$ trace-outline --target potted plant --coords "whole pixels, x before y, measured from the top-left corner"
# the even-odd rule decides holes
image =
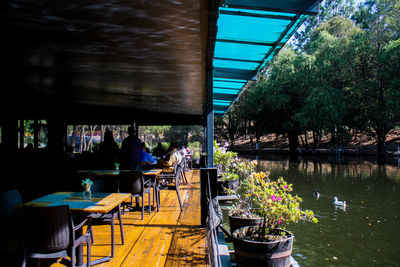
[[[314,222],[318,222],[311,210],[301,210],[300,205],[302,199],[296,195],[292,195],[293,185],[286,182],[282,177],[275,181],[269,180],[268,173],[261,172],[257,173],[252,173],[246,180],[241,182],[240,191],[240,198],[237,204],[233,206],[230,212],[242,212],[245,208],[243,205],[257,206],[257,209],[251,209],[251,216],[256,216],[261,220],[256,226],[246,226],[235,230],[232,234],[233,244],[235,251],[235,258],[238,266],[288,266],[290,263],[294,235],[286,230],[285,227],[288,223],[296,223],[303,220]]]
[[[91,178],[87,178],[83,180],[82,181],[83,192],[82,195],[83,199],[88,200],[86,199],[91,199],[91,187],[93,183],[94,182],[89,179]]]
[[[255,171],[255,168],[257,164],[257,161],[252,161],[250,162],[238,160],[237,153],[231,151],[227,151],[224,147],[219,147],[215,140],[214,142],[214,162],[218,169],[220,176],[227,186],[227,188],[231,189],[236,190],[239,185],[239,181],[243,179]]]
[[[229,171],[230,166],[237,160],[237,153],[231,151],[227,151],[224,147],[220,147],[217,143],[218,142],[214,141],[214,162],[217,167],[218,176],[223,177],[221,178],[225,181],[232,181],[237,180],[238,177],[233,174]]]
[[[248,178],[254,172],[257,165],[257,161],[243,162],[239,161],[234,162],[230,168],[229,168],[233,174],[226,177],[232,177],[236,176],[237,181],[240,182],[238,186],[234,188],[228,188],[226,192],[230,195],[234,195],[238,196],[237,202],[229,208],[228,215],[231,234],[235,230],[244,226],[257,225],[261,224],[261,218],[258,213],[257,207],[252,201],[251,194],[252,194]],[[264,172],[263,174],[265,179],[269,179]]]

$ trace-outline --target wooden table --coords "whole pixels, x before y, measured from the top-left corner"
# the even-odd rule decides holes
[[[53,206],[68,205],[73,213],[89,214],[94,213],[99,213],[106,214],[123,202],[130,200],[130,194],[114,193],[93,193],[91,200],[84,200],[82,197],[82,192],[57,192],[39,198],[23,204],[22,206],[41,207],[48,207]],[[83,266],[83,244],[77,247],[77,266]],[[90,262],[93,265],[105,262],[110,261],[110,256]],[[78,234],[82,235],[81,229]]]
[[[153,203],[155,202],[155,198],[156,198],[157,198],[157,190],[156,188],[158,185],[158,177],[160,173],[164,170],[160,169],[150,169],[152,170],[142,171],[144,178],[151,179],[151,181],[153,189]],[[149,204],[149,209],[155,210],[155,208],[150,205],[150,202]],[[156,200],[158,204],[158,200],[156,199]],[[157,211],[159,208],[157,205],[158,208]]]
[[[114,170],[79,170],[78,173],[89,173],[97,175],[114,176],[118,176],[120,173],[120,171]],[[143,170],[142,172],[144,176],[150,176],[155,175],[157,176],[164,170],[160,169],[151,169],[149,170]]]
[[[119,170],[78,170],[77,173],[88,173],[96,175],[112,176],[116,176],[119,175]]]
[[[143,175],[146,176],[153,176],[158,177],[158,175],[164,170],[160,169],[153,169],[149,170],[143,171]]]
[[[88,173],[96,175],[101,179],[103,178],[106,179],[117,179],[117,183],[118,193],[119,191],[119,179],[118,179],[120,172],[120,170],[79,170],[78,173]],[[157,197],[156,191],[156,187],[158,184],[158,179],[157,179],[160,173],[161,173],[166,170],[164,169],[152,169],[148,170],[142,170],[142,173],[145,179],[145,180],[150,179],[151,179],[151,183],[153,188],[153,204],[154,202],[154,198]],[[155,207],[148,207],[153,209]],[[171,168],[171,171],[173,171],[173,168]]]

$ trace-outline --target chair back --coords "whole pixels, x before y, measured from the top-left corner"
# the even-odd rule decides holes
[[[25,245],[31,251],[42,253],[49,253],[67,249],[72,245],[74,238],[73,222],[69,206],[65,205],[64,206],[44,207],[30,207],[24,206],[22,210],[23,214],[23,219],[24,225],[23,230],[23,234]]]
[[[22,204],[22,199],[20,194],[18,190],[9,190],[11,191],[1,192],[0,195],[0,217],[10,217],[14,216],[18,214],[18,211],[13,208],[16,206]]]
[[[103,177],[103,179],[94,180],[92,185],[91,187],[91,191],[95,193],[97,192],[104,193],[114,193],[118,192],[118,187],[116,179],[113,178],[115,177]]]
[[[136,194],[142,195],[144,191],[144,179],[141,171],[133,170],[126,171],[124,171],[126,170],[120,171],[120,183],[119,187],[121,193],[130,193],[133,195],[138,195]]]
[[[180,166],[180,163],[176,162],[174,165],[174,167],[173,171],[175,175],[176,175],[178,167]]]
[[[181,164],[179,164],[176,170],[175,175],[175,186],[178,187],[179,187],[180,181],[182,174],[182,167],[179,165]]]
[[[181,163],[180,161],[180,166],[184,171],[185,167],[185,158],[182,158]]]

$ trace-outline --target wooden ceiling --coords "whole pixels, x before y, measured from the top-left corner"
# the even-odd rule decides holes
[[[10,116],[55,116],[72,119],[85,118],[89,120],[118,118],[127,121],[146,117],[153,122],[183,120],[187,123],[201,123],[204,113],[206,89],[206,66],[210,56],[209,34],[216,34],[209,30],[209,8],[207,0],[141,0],[119,1],[88,0],[84,1],[60,0],[4,0],[0,5],[1,30],[2,76],[1,119]]]

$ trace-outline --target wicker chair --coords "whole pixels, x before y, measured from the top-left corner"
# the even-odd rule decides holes
[[[22,199],[20,194],[18,190],[12,190],[8,191],[2,192],[0,194],[0,216],[1,218],[14,221],[16,217],[20,216],[20,212],[17,210],[13,208],[16,206],[22,204]]]
[[[75,235],[75,231],[80,230],[87,221],[90,228],[90,218],[82,221],[79,225],[75,226],[74,225],[69,206],[65,206],[43,207],[23,207],[22,211],[24,224],[23,229],[24,254],[22,266],[26,266],[26,262],[27,258],[45,259],[67,257],[71,257],[71,266],[75,267],[75,252],[77,247],[85,242],[87,243],[87,266],[91,266],[90,253],[91,255],[90,235],[87,233],[78,237]]]
[[[15,206],[22,204],[22,199],[19,191],[15,190],[3,192],[0,193],[0,219],[2,222],[2,226],[0,232],[0,239],[2,240],[2,244],[0,247],[0,255],[7,256],[9,260],[9,266],[20,266],[21,254],[22,250],[21,243],[21,228],[22,224],[21,211],[20,209],[15,209]]]
[[[180,206],[181,211],[183,210],[183,206],[179,192],[179,187],[181,179],[182,173],[181,166],[178,164],[174,177],[163,177],[164,181],[164,183],[160,183],[157,188],[157,199],[158,203],[157,204],[157,208],[161,207],[160,206],[160,190],[172,190],[176,191]]]
[[[186,160],[187,159],[183,158],[180,163],[181,171],[182,176],[181,174],[181,176],[182,182],[186,184],[188,183],[187,179],[186,174],[185,175],[187,165],[186,164]]]
[[[171,183],[173,178],[174,179],[175,179],[177,172],[179,166],[181,166],[181,163],[176,162],[173,167],[173,171],[172,172],[168,170],[168,171],[163,170],[163,172],[159,175],[158,179],[160,184]],[[183,179],[183,177],[181,174],[180,179]],[[180,182],[184,182],[183,180]]]
[[[144,182],[144,178],[141,171],[133,170],[124,170],[120,172],[120,193],[131,193],[131,204],[124,204],[124,210],[125,206],[129,206],[133,209],[133,198],[142,198],[141,219],[144,220],[144,208],[145,210],[144,201],[144,195],[148,193],[149,206],[151,202],[150,196],[151,194],[150,185]],[[149,214],[151,214],[151,207],[149,207]],[[138,201],[135,202],[138,204]]]

